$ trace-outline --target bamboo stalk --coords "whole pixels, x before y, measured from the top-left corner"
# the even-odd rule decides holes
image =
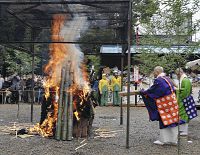
[[[62,140],[67,140],[67,118],[68,104],[68,95],[67,91],[69,86],[69,80],[68,82],[69,78],[69,69],[66,67],[67,68],[66,71],[65,77],[64,88],[64,95],[65,93],[64,98],[64,106],[63,117],[63,121],[62,136]]]
[[[69,97],[68,112],[68,121],[67,126],[68,130],[67,135],[67,140],[71,141],[73,137],[73,95],[71,90],[69,93]],[[70,85],[72,85],[73,81],[73,72],[70,72]]]
[[[61,79],[60,88],[59,95],[58,110],[58,115],[56,127],[56,137],[54,137],[58,140],[62,139],[61,138],[61,134],[62,120],[62,116],[63,100],[63,90],[65,78],[65,69],[63,68],[61,72]]]

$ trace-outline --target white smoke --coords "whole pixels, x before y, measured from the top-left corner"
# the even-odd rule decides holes
[[[70,61],[71,63],[72,70],[74,73],[74,81],[77,85],[81,87],[85,85],[87,83],[83,78],[81,67],[82,64],[84,60],[84,55],[81,51],[80,47],[74,44],[65,44],[66,47],[68,52],[67,51],[66,60],[67,58],[66,62]],[[68,42],[72,42],[77,40],[77,39],[80,35],[80,33],[84,31],[87,27],[88,23],[87,22],[86,17],[82,17],[76,16],[70,21],[66,21],[64,25],[61,30],[60,34],[64,39],[64,41]]]

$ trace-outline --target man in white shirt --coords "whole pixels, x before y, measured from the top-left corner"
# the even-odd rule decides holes
[[[1,75],[0,73],[0,89],[2,89],[4,81],[4,79]]]

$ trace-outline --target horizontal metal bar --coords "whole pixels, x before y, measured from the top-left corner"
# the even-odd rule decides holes
[[[30,1],[26,2],[12,1],[8,1],[4,0],[6,1],[0,1],[0,4],[5,4],[20,5],[26,5],[41,4],[85,4],[83,5],[92,4],[124,4],[124,3],[128,4],[129,2],[129,0],[121,0],[113,1],[115,0],[111,1],[113,0],[105,1],[107,0],[103,1],[97,1],[99,0],[95,1],[96,0],[92,1],[51,1],[53,0],[49,1],[51,0],[47,1]]]
[[[123,14],[127,13],[126,10],[113,10],[99,11],[96,10],[92,11],[86,10],[88,11],[85,10],[81,11],[56,11],[52,12],[54,11],[50,12],[51,11],[45,13],[50,15],[53,14],[95,14],[93,15],[98,14],[113,14],[117,13],[119,14]],[[24,15],[29,14],[34,14],[34,13],[30,12],[25,12],[23,13]],[[36,12],[35,15],[36,14],[37,14]]]
[[[124,21],[125,23],[126,20],[122,18],[117,19],[111,18],[112,19],[106,18],[91,18],[87,19],[89,21],[93,21],[97,20],[95,21],[103,20],[107,21],[105,20],[112,21]],[[29,19],[31,18],[26,18],[23,20],[30,21],[50,21],[54,19],[52,18],[37,18]],[[0,20],[2,19],[4,18],[0,18]]]
[[[125,25],[114,26],[119,23],[112,23],[110,24],[105,26],[97,27],[99,26],[95,26],[88,28],[91,30],[101,29],[102,31],[105,30],[111,30],[111,31],[118,28],[121,28]],[[34,29],[48,29],[46,30],[51,29],[50,25],[48,28],[48,26],[46,27],[41,27],[32,25],[34,26]],[[118,24],[120,24],[124,23],[122,22],[120,23]]]
[[[51,44],[55,43],[64,44],[102,44],[106,45],[121,44],[127,44],[127,42],[119,42],[121,41],[117,42],[118,41],[114,42],[90,42],[74,41],[0,41],[0,44]]]
[[[11,44],[33,44],[31,43],[36,44],[51,44],[55,43],[66,44],[93,44],[108,45],[113,45],[117,44],[121,45],[119,44],[123,45],[123,44],[127,45],[127,42],[126,41],[122,42],[120,41],[116,42],[118,41],[112,42],[102,42],[104,41],[100,42],[83,42],[79,41],[69,42],[64,41],[62,42],[56,41],[58,42],[53,41],[55,42],[51,41],[53,42],[49,41],[0,41],[1,46],[2,45]],[[198,48],[199,46],[199,44],[191,44],[187,45],[183,44],[171,44],[170,47],[178,46],[189,47],[194,47]],[[156,45],[154,46],[156,47],[160,47],[159,46],[155,46],[157,45],[155,44],[141,44],[137,45],[140,47],[141,46],[151,46]]]

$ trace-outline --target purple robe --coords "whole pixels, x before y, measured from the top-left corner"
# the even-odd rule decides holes
[[[172,93],[169,85],[168,84],[163,78],[159,77],[154,80],[154,84],[148,89],[147,90],[143,90],[140,92],[142,95],[146,95],[150,98],[155,100],[156,99],[164,96],[169,95]],[[159,121],[160,129],[171,127],[174,127],[178,125],[178,123],[174,123],[169,125],[164,125],[160,117]],[[172,83],[169,78],[165,76],[165,80],[166,78],[171,85],[173,91],[175,91],[174,87]],[[146,104],[148,104],[147,102]]]

